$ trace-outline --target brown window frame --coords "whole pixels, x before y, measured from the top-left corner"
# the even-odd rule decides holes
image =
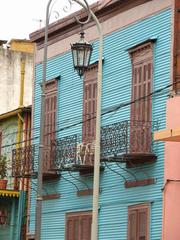
[[[45,134],[46,134],[46,131],[47,131],[47,133],[49,133],[49,128],[51,128],[50,132],[52,130],[52,126],[51,127],[49,125],[47,126],[46,122],[47,123],[47,119],[46,118],[47,118],[47,110],[49,110],[50,114],[52,110],[52,108],[51,109],[47,109],[46,103],[47,99],[51,98],[53,96],[53,97],[56,97],[56,104],[55,104],[56,111],[55,111],[55,116],[54,116],[54,126],[53,126],[55,128],[56,127],[56,111],[57,111],[57,103],[58,101],[57,101],[57,93],[58,93],[58,82],[57,82],[57,79],[50,80],[45,83]],[[55,137],[55,133],[54,133],[55,129],[53,129],[54,131],[52,132],[53,138]],[[50,136],[49,138],[52,138],[51,134],[49,135]],[[46,127],[48,127],[48,130],[46,130]],[[45,144],[46,145],[46,143]],[[52,120],[52,119],[51,119]]]
[[[83,217],[86,220],[90,221],[89,224],[90,228],[86,229],[86,233],[90,235],[86,236],[86,239],[89,240],[91,239],[91,233],[92,215],[92,211],[82,211],[80,212],[66,213],[66,219],[65,236],[65,240],[69,240],[69,238],[68,234],[70,234],[68,230],[68,227],[69,221],[76,221],[78,225],[77,224],[78,231],[76,236],[74,233],[74,231],[77,231],[77,229],[75,230],[73,225],[73,228],[71,234],[72,234],[74,238],[72,239],[71,237],[71,240],[81,240],[82,238],[82,223]]]
[[[140,228],[139,230],[140,225],[139,214],[143,212],[146,212],[147,217],[146,219],[147,223],[146,228],[146,235],[144,240],[149,240],[150,226],[150,205],[149,203],[145,203],[145,204],[132,205],[128,207],[128,233],[127,240],[141,240],[140,235]],[[136,234],[135,232],[136,237],[132,239],[130,237],[131,232],[130,217],[133,214],[135,214],[136,220],[135,224],[135,228]]]
[[[132,89],[131,100],[133,101],[147,95],[152,92],[153,80],[153,42],[149,41],[151,42],[148,42],[133,48],[133,49],[129,50],[130,58],[131,56],[132,68]],[[138,101],[135,103],[131,105],[131,119],[135,120],[146,121],[150,121],[152,118],[152,105],[151,96],[144,101]],[[138,111],[135,110],[136,106],[137,104]],[[142,110],[147,108],[146,112]],[[135,113],[136,111],[136,117],[135,115],[134,111]]]
[[[134,102],[131,106],[130,117],[131,122],[130,123],[130,152],[150,152],[152,143],[151,133],[152,131],[151,127],[152,115],[152,99],[150,93],[152,92],[153,84],[153,67],[154,69],[153,60],[153,51],[154,45],[153,41],[148,41],[135,47],[129,50],[130,55],[132,64],[132,82],[131,97],[131,101]],[[138,100],[148,95],[150,95],[144,99]]]
[[[44,140],[44,153],[43,170],[46,171],[50,170],[53,166],[52,163],[53,160],[51,154],[52,156],[51,149],[51,143],[55,140],[56,134],[55,135],[57,120],[58,100],[58,81],[59,77],[54,79],[53,79],[46,82],[45,85],[45,111]]]
[[[97,64],[93,64],[86,70],[84,74],[83,89],[83,115],[82,134],[82,139],[83,143],[90,143],[94,141],[95,139],[96,125],[96,121],[97,101],[97,76],[98,66]]]

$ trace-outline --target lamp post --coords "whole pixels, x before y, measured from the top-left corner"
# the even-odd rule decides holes
[[[96,123],[96,130],[95,151],[94,171],[93,192],[93,210],[92,225],[91,240],[98,240],[98,219],[99,197],[99,186],[100,164],[100,134],[101,112],[101,100],[102,78],[102,62],[103,40],[103,36],[101,26],[97,18],[90,8],[86,0],[69,0],[69,2],[75,2],[82,6],[88,13],[88,19],[84,22],[82,22],[76,18],[77,21],[81,24],[87,23],[90,19],[92,17],[96,24],[99,36],[99,53],[98,68],[97,91],[97,100]],[[49,0],[46,9],[46,17],[45,34],[44,47],[43,70],[42,88],[41,99],[41,113],[40,132],[39,155],[38,173],[37,186],[36,212],[35,227],[35,240],[41,240],[41,228],[42,206],[42,193],[43,177],[42,179],[43,173],[43,155],[44,143],[43,136],[44,132],[45,116],[45,87],[46,77],[47,59],[48,37],[48,28],[50,16],[50,5],[53,0]],[[78,44],[82,47],[81,43],[85,43],[87,48],[85,49],[88,50],[83,52],[90,53],[90,57],[92,50],[90,44],[84,42],[84,36],[85,35],[81,34],[81,40]],[[79,75],[82,76],[84,71],[84,67],[83,69],[76,69],[79,71]],[[84,66],[87,67],[90,60],[87,61],[83,61]],[[73,44],[72,49],[73,51],[73,46],[78,46]],[[73,59],[75,64],[76,59]]]

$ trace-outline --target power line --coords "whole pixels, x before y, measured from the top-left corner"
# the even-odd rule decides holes
[[[19,131],[15,131],[7,134],[2,134],[3,138],[13,135],[17,134],[18,133],[26,133],[34,131],[39,131],[39,127],[34,127],[36,128],[30,128]],[[81,118],[81,120],[83,116],[90,115],[88,114],[82,114],[84,115],[80,115],[65,119],[62,121],[58,121],[56,124],[57,126],[68,122],[68,121],[73,120],[77,118]],[[51,126],[54,124],[46,124],[45,127]],[[112,107],[111,105],[110,109],[114,108],[116,106]],[[5,131],[3,130],[5,129],[1,129],[1,132]],[[162,95],[158,96],[156,97],[161,97]],[[108,118],[112,117],[110,116],[108,117],[106,118]],[[106,108],[109,109],[109,108],[110,107]],[[104,110],[105,112],[105,109]]]
[[[17,133],[21,133],[36,131],[36,130],[39,131],[39,127],[33,127],[35,128],[30,128],[25,130],[19,131],[15,131],[11,133],[5,134],[3,134],[3,138],[4,137],[17,134]],[[58,121],[56,122],[56,126],[59,125],[60,125],[67,122],[68,121],[74,120],[76,118],[81,118],[87,115],[90,115],[88,114],[82,114],[80,115],[71,117],[71,118],[64,119],[63,121]],[[113,92],[120,89],[123,90],[121,89],[129,86],[127,83],[126,85],[124,85],[115,89],[113,89]],[[46,124],[45,127],[51,126],[54,124]],[[111,92],[111,90],[104,92],[104,94]],[[79,101],[74,102],[74,103],[81,102],[83,101],[81,100]],[[1,130],[2,133],[6,128],[2,129]],[[114,108],[111,105],[110,109]],[[104,111],[109,111],[105,109],[104,109]],[[67,104],[65,107],[67,108]],[[110,107],[106,108],[109,109],[109,108]]]
[[[139,101],[145,100],[145,99],[150,97],[156,94],[161,92],[166,89],[171,87],[172,86],[176,84],[180,81],[177,81],[162,88],[154,91],[147,95],[141,97],[132,101],[130,101],[125,103],[121,103],[109,110],[105,112],[101,113],[101,116],[103,116],[110,113],[115,112],[122,108],[133,104]],[[50,135],[50,134],[59,132],[76,126],[84,123],[91,120],[96,118],[96,116],[89,118],[83,121],[80,121],[71,125],[64,127],[50,133],[45,134],[44,136]],[[32,140],[38,139],[40,137],[38,136],[31,138],[27,140],[25,140],[2,146],[1,148],[9,147],[14,145],[23,143],[28,142]]]

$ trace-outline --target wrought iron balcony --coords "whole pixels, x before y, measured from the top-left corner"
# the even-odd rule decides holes
[[[115,123],[101,128],[101,161],[113,161],[126,162],[128,167],[132,167],[137,164],[154,162],[156,160],[156,156],[154,152],[155,148],[152,139],[152,132],[157,128],[157,124],[149,121],[124,121]]]
[[[121,162],[126,162],[129,166],[133,166],[135,164],[150,162],[154,162],[156,160],[156,156],[153,152],[152,139],[152,131],[154,127],[151,122],[137,121],[124,121],[116,123],[101,128],[101,162],[109,161],[114,162],[116,161]],[[54,157],[56,169],[64,170],[68,170],[81,171],[88,169],[92,169],[94,164],[94,156],[95,144],[94,142],[84,143],[82,141],[82,136],[77,134],[65,137],[58,139],[53,142],[52,149],[52,153]]]
[[[12,176],[22,178],[37,177],[38,168],[39,152],[39,146],[37,145],[30,145],[32,146],[28,146],[15,149],[12,150]],[[50,148],[45,147],[44,149],[43,164],[43,179],[55,178],[59,176],[58,172],[54,170],[54,159],[52,159],[51,152],[52,152]]]
[[[132,167],[138,164],[155,162],[156,158],[154,151],[153,153],[154,148],[152,140],[152,133],[155,129],[153,122],[135,121],[124,121],[105,126],[101,128],[101,162],[122,162],[127,164],[127,167]],[[74,134],[74,135],[62,137],[52,142],[50,148],[44,147],[43,168],[43,177],[52,178],[53,176],[57,176],[59,171],[65,170],[70,171],[79,171],[83,172],[93,170],[94,160],[95,142],[93,141],[83,143],[81,134]],[[38,168],[39,149],[37,145],[25,147],[13,150],[12,155],[13,177],[28,177],[37,174]]]
[[[74,171],[79,171],[77,170],[84,171],[88,171],[93,169],[94,163],[94,151],[95,147],[94,142],[88,143],[82,143],[82,136],[79,134],[75,134],[70,136],[65,137],[55,140],[52,144],[52,153],[54,156],[56,169]]]
[[[15,177],[29,177],[34,174],[35,170],[35,165],[34,165],[36,161],[35,160],[37,156],[37,147],[34,145],[30,145],[32,146],[28,146],[15,149],[12,150],[12,176]]]

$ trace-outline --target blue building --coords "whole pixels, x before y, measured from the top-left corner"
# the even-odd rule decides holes
[[[159,128],[165,128],[165,105],[171,72],[171,36],[172,0],[115,1],[104,1],[93,4],[92,9],[100,20],[104,35],[102,108],[101,135],[101,166],[99,212],[99,239],[106,240],[141,240],[161,240],[162,218],[162,192],[164,165],[164,143],[154,143],[152,139],[153,132]],[[92,213],[92,200],[95,126],[97,79],[98,49],[98,36],[95,25],[92,21],[84,27],[85,35],[88,41],[92,43],[94,48],[90,66],[81,79],[73,68],[70,44],[78,41],[80,29],[72,14],[64,19],[57,21],[49,26],[48,54],[46,90],[45,131],[44,140],[45,148],[43,162],[43,190],[42,223],[42,239],[90,240]],[[40,108],[42,73],[44,28],[31,34],[30,37],[37,45],[34,87],[33,122],[33,144],[32,149],[34,164],[34,172],[37,171],[36,164],[38,153],[40,117]],[[29,233],[29,239],[34,239],[35,226],[36,196],[37,181],[33,178],[31,186]],[[82,18],[87,15],[81,10],[77,14]]]

